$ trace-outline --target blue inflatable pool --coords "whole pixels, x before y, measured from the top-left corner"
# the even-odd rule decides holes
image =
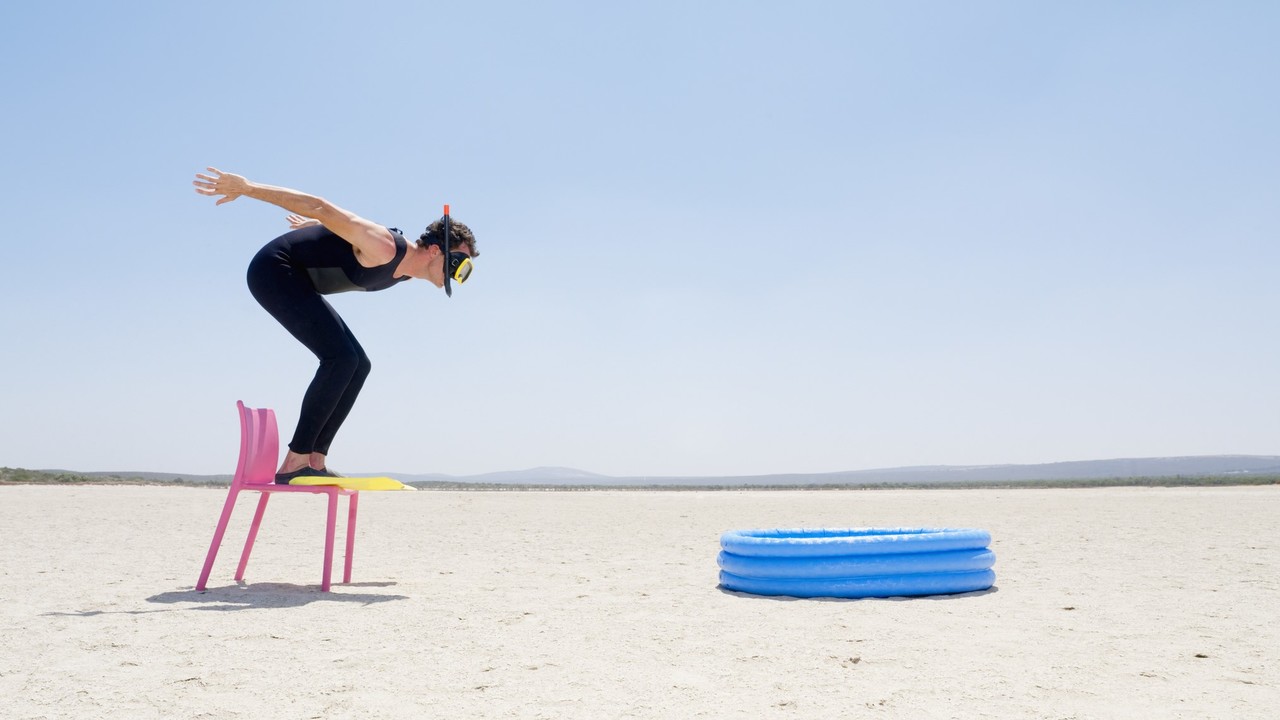
[[[718,558],[722,588],[761,595],[850,598],[912,596],[961,593],[989,589],[994,583],[994,554],[988,548],[990,533],[977,529],[887,528],[846,528],[838,529],[787,529],[730,531],[721,536],[721,552]]]

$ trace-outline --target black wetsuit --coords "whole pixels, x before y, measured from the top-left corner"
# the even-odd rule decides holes
[[[404,236],[393,230],[396,252],[391,262],[369,269],[358,263],[352,245],[323,226],[311,226],[287,233],[266,244],[251,261],[247,274],[248,287],[257,301],[284,327],[318,357],[321,363],[304,397],[298,424],[288,448],[297,454],[328,453],[331,442],[350,411],[371,368],[371,362],[348,327],[322,295],[351,291],[381,291],[409,278],[393,276],[408,248]]]

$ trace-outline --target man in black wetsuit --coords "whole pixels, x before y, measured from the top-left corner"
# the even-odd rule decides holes
[[[448,221],[449,248],[444,250],[446,218],[430,224],[416,243],[408,243],[399,230],[371,222],[318,197],[290,189],[253,183],[240,176],[208,168],[209,174],[198,173],[194,182],[198,194],[220,197],[217,206],[244,196],[274,204],[289,211],[293,230],[264,245],[251,262],[246,277],[253,297],[283,326],[318,357],[321,363],[304,397],[298,424],[275,482],[286,483],[298,476],[336,475],[325,465],[330,444],[354,404],[372,364],[344,321],[321,295],[350,291],[380,291],[412,278],[424,279],[439,287],[446,287],[446,279],[462,283],[471,272],[471,258],[477,256],[474,234],[463,223]]]

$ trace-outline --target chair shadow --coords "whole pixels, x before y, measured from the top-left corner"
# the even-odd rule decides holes
[[[817,597],[807,598],[788,596],[761,595],[727,589],[722,585],[717,585],[717,589],[723,594],[748,599],[781,602],[824,602],[847,603],[867,601],[886,601],[895,602],[918,601],[940,601],[957,600],[978,597],[999,592],[998,586],[993,586],[984,590],[958,593],[915,596],[876,597],[854,598]]]
[[[408,596],[396,594],[356,593],[345,591],[352,588],[380,588],[396,586],[396,582],[356,582],[343,584],[333,583],[330,592],[322,592],[317,585],[300,585],[284,583],[241,583],[220,587],[210,587],[203,591],[193,589],[165,592],[147,598],[147,602],[165,604],[194,603],[193,607],[183,609],[222,611],[257,609],[302,607],[315,602],[333,602],[352,603],[366,606],[399,600],[408,600]]]

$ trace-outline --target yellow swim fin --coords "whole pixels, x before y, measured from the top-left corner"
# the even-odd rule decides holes
[[[289,484],[296,486],[337,486],[344,489],[363,491],[416,490],[416,488],[409,486],[389,477],[343,477],[307,476],[292,479]]]

